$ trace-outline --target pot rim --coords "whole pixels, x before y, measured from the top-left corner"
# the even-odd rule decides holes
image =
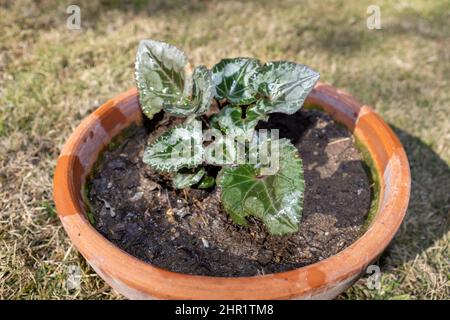
[[[319,82],[308,97],[305,105],[317,105],[337,121],[345,125],[368,150],[379,179],[379,198],[377,211],[364,234],[349,246],[332,256],[310,265],[285,272],[247,277],[218,277],[182,274],[162,269],[140,260],[117,247],[98,232],[86,218],[86,206],[83,199],[85,181],[100,153],[115,136],[133,123],[140,124],[143,116],[139,106],[138,91],[134,88],[108,101],[82,121],[67,141],[58,159],[54,179],[54,198],[58,214],[67,233],[76,247],[100,276],[115,289],[129,298],[216,299],[276,299],[299,298],[332,298],[352,284],[371,262],[377,258],[392,240],[404,217],[408,204],[410,192],[410,171],[407,157],[402,145],[392,129],[369,107],[363,104],[347,93],[328,85]]]

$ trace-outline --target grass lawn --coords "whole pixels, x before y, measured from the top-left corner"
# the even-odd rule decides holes
[[[338,298],[343,299],[450,299],[450,289],[450,4],[449,0],[419,1],[206,1],[115,1],[85,0],[77,1],[81,9],[81,30],[69,30],[66,26],[66,8],[72,1],[0,1],[0,299],[117,299],[122,298],[100,279],[71,244],[57,218],[52,198],[52,179],[57,157],[65,140],[82,119],[104,102],[134,85],[134,57],[139,39],[150,38],[172,43],[186,51],[194,64],[205,64],[210,67],[222,57],[254,56],[262,60],[290,60],[304,63],[321,72],[321,80],[352,93],[365,103],[373,106],[396,131],[405,147],[410,161],[412,174],[412,194],[406,218],[394,242],[377,262],[382,272],[381,290],[369,290],[364,277]],[[366,27],[367,7],[372,4],[380,5],[382,30],[370,30]],[[69,266],[80,266],[82,275],[81,289],[68,290],[65,284]]]

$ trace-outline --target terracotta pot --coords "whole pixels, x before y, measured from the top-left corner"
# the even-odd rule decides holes
[[[85,217],[85,208],[82,195],[86,177],[102,151],[115,136],[133,123],[142,124],[142,117],[136,89],[132,89],[105,103],[79,125],[66,143],[58,160],[54,180],[54,197],[58,214],[67,233],[76,247],[100,276],[118,292],[129,298],[136,299],[158,298],[183,299],[331,299],[349,287],[382,252],[392,240],[404,217],[410,195],[410,174],[408,161],[401,143],[389,126],[369,107],[362,104],[348,94],[328,85],[318,83],[305,104],[319,105],[337,121],[345,125],[367,149],[372,159],[380,184],[378,207],[369,227],[362,237],[339,253],[322,261],[291,271],[260,276],[231,278],[188,275],[167,271],[146,263],[121,250],[97,232]]]

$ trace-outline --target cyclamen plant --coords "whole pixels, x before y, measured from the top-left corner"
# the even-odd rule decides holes
[[[169,44],[152,40],[142,40],[139,45],[136,58],[136,79],[142,111],[150,119],[162,110],[170,115],[187,118],[184,122],[169,129],[147,146],[142,160],[158,172],[171,174],[174,187],[181,189],[190,187],[211,188],[216,184],[219,189],[222,205],[236,224],[247,225],[246,216],[253,216],[263,221],[271,235],[282,235],[297,231],[301,217],[305,185],[301,158],[295,146],[288,139],[279,139],[273,133],[269,138],[266,132],[259,132],[255,129],[259,121],[267,121],[270,113],[292,114],[300,109],[319,77],[317,72],[304,65],[286,61],[276,61],[263,64],[258,59],[248,58],[223,59],[210,70],[204,66],[197,66],[192,70],[184,52]],[[208,174],[206,168],[213,166],[221,168],[216,178]]]

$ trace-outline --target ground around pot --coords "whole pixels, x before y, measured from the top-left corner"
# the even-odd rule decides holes
[[[218,189],[203,190],[195,189],[176,190],[171,186],[170,177],[157,173],[141,161],[145,145],[174,124],[178,120],[165,117],[159,121],[148,122],[142,127],[136,128],[116,142],[103,154],[89,183],[89,197],[93,224],[103,235],[122,249],[143,260],[159,267],[180,273],[215,276],[250,276],[285,271],[313,263],[335,254],[355,241],[362,233],[363,227],[371,202],[371,185],[365,169],[361,154],[355,146],[352,135],[344,128],[334,123],[330,116],[316,110],[303,110],[291,116],[276,114],[271,116],[269,122],[260,124],[259,128],[279,128],[281,137],[289,138],[297,147],[303,160],[306,185],[303,215],[298,233],[280,237],[270,235],[260,221],[250,217],[248,227],[236,226],[221,206]]]
[[[450,147],[449,105],[450,67],[449,58],[450,1],[446,0],[400,2],[380,0],[382,30],[366,29],[367,9],[373,1],[304,1],[301,6],[297,1],[184,1],[182,6],[179,1],[81,1],[81,30],[67,30],[67,2],[51,0],[41,1],[15,0],[0,5],[0,29],[2,33],[0,56],[0,172],[0,299],[116,299],[123,298],[104,282],[77,251],[62,226],[55,209],[51,189],[56,161],[65,142],[81,121],[103,103],[134,86],[134,59],[138,41],[150,38],[171,42],[187,50],[194,65],[204,64],[210,68],[223,57],[254,56],[264,61],[288,60],[309,65],[320,71],[322,81],[348,92],[373,108],[395,130],[407,153],[411,168],[411,199],[406,217],[395,239],[376,263],[381,269],[380,289],[368,289],[368,272],[338,299],[448,299],[450,295],[450,245]],[[70,290],[65,284],[74,267],[81,272],[81,285]]]

